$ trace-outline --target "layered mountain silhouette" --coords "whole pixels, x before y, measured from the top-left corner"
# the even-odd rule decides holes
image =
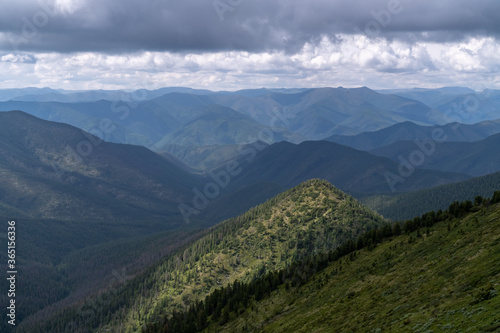
[[[275,183],[286,188],[294,186],[308,179],[319,178],[327,180],[342,190],[355,195],[373,193],[389,193],[393,190],[388,183],[387,174],[399,175],[399,164],[386,158],[379,157],[346,146],[324,141],[309,141],[297,145],[286,142],[282,142],[274,144],[265,149],[254,157],[255,149],[242,152],[242,173],[234,182],[239,186],[254,184],[261,182]],[[471,178],[465,174],[440,172],[424,170],[415,170],[414,174],[401,180],[395,187],[396,191],[408,191],[427,187],[432,184],[443,184]]]
[[[377,131],[367,132],[352,136],[340,135],[334,135],[327,138],[325,140],[349,146],[361,150],[369,151],[401,141],[420,140],[420,141],[429,140],[433,140],[435,136],[447,142],[469,142],[478,141],[486,138],[491,135],[500,133],[500,119],[496,120],[486,121],[470,125],[458,123],[452,123],[444,125],[423,126],[410,122],[402,122]]]
[[[234,159],[204,175],[191,169],[171,155],[159,155],[143,147],[109,143],[69,125],[45,121],[18,111],[0,113],[1,120],[2,168],[2,205],[16,216],[65,220],[144,220],[167,221],[165,225],[177,225],[186,221],[178,205],[185,204],[195,208],[193,202],[200,199],[203,203],[193,217],[216,223],[220,219],[232,216],[310,178],[326,179],[341,189],[359,196],[384,193],[408,191],[468,179],[469,175],[449,172],[415,170],[411,176],[402,178],[391,187],[386,174],[398,175],[399,164],[391,160],[330,142],[305,142],[299,145],[283,142],[268,147],[263,143],[245,146]],[[232,174],[227,173],[228,166],[233,170]],[[204,191],[215,194],[203,195]]]
[[[365,87],[349,89],[340,87],[335,88],[301,89],[262,89],[231,92],[214,92],[181,88],[166,88],[153,91],[141,90],[132,92],[114,91],[67,92],[63,91],[27,89],[24,96],[22,90],[0,91],[0,95],[5,99],[12,97],[9,101],[0,102],[0,110],[22,110],[43,119],[67,123],[89,132],[99,128],[101,119],[111,119],[116,129],[103,137],[110,142],[142,145],[157,150],[168,144],[195,145],[205,146],[249,143],[264,132],[273,132],[270,143],[286,140],[297,143],[301,141],[322,139],[334,135],[354,135],[368,131],[376,131],[408,120],[420,125],[431,125],[449,123],[453,121],[443,110],[426,105],[424,99],[417,100],[393,94],[380,93]],[[484,105],[487,115],[478,110],[488,120],[497,118],[489,110],[495,105],[496,91],[491,91]],[[457,93],[453,96],[468,97]],[[472,118],[462,122],[470,123]],[[195,131],[195,137],[188,136]]]
[[[400,141],[384,147],[369,151],[375,155],[388,157],[396,161],[402,156],[408,157],[415,151],[421,151],[420,156],[421,158],[417,164],[422,168],[446,171],[454,171],[464,173],[475,176],[480,176],[500,171],[500,154],[498,154],[498,148],[500,144],[500,133],[476,142],[441,142],[443,143],[428,141]]]

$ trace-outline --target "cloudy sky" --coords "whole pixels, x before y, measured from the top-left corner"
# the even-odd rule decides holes
[[[152,89],[169,86],[183,86],[216,90],[233,90],[246,88],[281,87],[368,86],[372,88],[467,86],[474,89],[500,88],[500,1],[495,0],[160,0],[7,0],[0,4],[0,89],[29,86],[74,89],[122,89],[143,88]]]

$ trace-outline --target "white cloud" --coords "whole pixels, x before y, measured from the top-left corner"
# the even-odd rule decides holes
[[[0,57],[0,62],[19,63],[25,63],[32,64],[36,62],[36,58],[32,55],[28,54],[15,54],[11,53],[1,56]]]
[[[86,1],[82,0],[54,0],[52,4],[58,11],[66,15],[70,15],[74,13],[79,9],[82,8]]]
[[[400,40],[372,39],[362,35],[337,35],[333,41],[326,37],[314,44],[306,43],[300,51],[291,55],[283,51],[252,53],[244,51],[181,53],[147,51],[116,55],[94,52],[86,52],[65,54],[55,53],[40,53],[35,56],[28,54],[6,54],[0,57],[0,88],[32,86],[72,89],[115,89],[146,88],[151,89],[168,86],[185,86],[218,90],[263,87],[308,87],[331,86],[358,86],[365,85],[374,88],[411,87],[433,87],[451,85],[478,86],[500,89],[500,83],[495,74],[500,67],[500,45],[493,37],[473,38],[460,42],[439,43],[422,41],[413,43],[406,43]]]

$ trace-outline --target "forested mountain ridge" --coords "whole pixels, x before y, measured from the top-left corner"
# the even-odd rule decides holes
[[[427,213],[406,222],[389,225],[368,232],[334,250],[295,263],[287,269],[271,272],[249,283],[236,282],[213,292],[202,302],[192,305],[189,310],[176,313],[171,317],[166,315],[161,322],[151,323],[142,331],[147,333],[236,332],[335,332],[339,331],[372,332],[389,331],[436,332],[463,331],[496,332],[500,327],[500,319],[497,314],[500,307],[500,265],[500,190],[491,199],[477,198],[474,202],[452,203],[447,210]]]
[[[154,153],[143,147],[109,143],[69,125],[42,120],[20,111],[0,112],[0,169],[0,190],[1,200],[4,205],[10,206],[15,218],[20,211],[21,216],[36,218],[78,221],[95,221],[140,220],[148,218],[164,221],[165,217],[178,215],[168,223],[182,223],[177,209],[178,203],[191,199],[191,188],[200,182],[200,178],[178,163]]]
[[[68,310],[38,328],[29,332],[36,332],[46,330],[64,331],[63,323],[74,322],[77,327],[88,329],[97,328],[104,322],[109,322],[101,328],[109,328],[113,331],[136,331],[149,321],[159,320],[165,313],[183,309],[203,298],[218,287],[227,285],[235,280],[249,281],[270,271],[283,268],[292,262],[337,246],[347,240],[384,223],[382,218],[363,207],[355,200],[341,192],[325,181],[311,180],[283,193],[240,216],[222,223],[207,231],[206,235],[158,264],[147,273],[132,280],[114,294],[109,296],[103,295],[77,308]],[[88,308],[93,309],[95,318],[91,321],[81,314]]]
[[[490,197],[500,188],[500,171],[496,173],[484,176],[472,178],[465,181],[404,193],[392,195],[381,195],[365,197],[361,199],[363,204],[387,218],[393,220],[400,220],[409,219],[420,215],[432,210],[436,211],[448,207],[450,202],[472,200],[477,196]]]

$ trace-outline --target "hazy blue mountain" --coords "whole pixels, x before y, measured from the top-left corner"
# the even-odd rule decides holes
[[[286,140],[297,142],[304,140],[301,136],[290,132],[284,128],[270,128],[257,122],[249,117],[226,107],[215,105],[206,96],[180,93],[171,93],[154,99],[135,104],[102,100],[96,102],[78,103],[38,102],[22,102],[12,101],[0,103],[0,110],[6,111],[13,110],[21,110],[46,120],[61,122],[69,124],[99,136],[110,142],[140,145],[161,151],[163,145],[174,144],[192,145],[237,144],[243,144],[268,139],[272,142]],[[104,121],[108,130],[101,130]]]
[[[401,96],[407,98],[419,101],[431,107],[436,107],[458,96],[477,93],[475,91],[469,88],[463,87],[442,87],[444,88],[430,89],[423,88],[403,89],[394,89],[376,90],[383,94],[393,94]]]
[[[436,123],[441,121],[439,114],[427,106],[419,102],[394,95],[383,95],[364,87],[363,88],[351,89],[339,88],[335,89],[329,88],[315,89],[303,96],[300,103],[294,105],[293,109],[297,114],[297,120],[292,124],[292,129],[296,128],[299,133],[308,127],[304,120],[312,113],[312,119],[318,120],[320,125],[322,120],[333,123],[337,126],[342,126],[351,128],[358,132],[380,129],[405,120],[409,120],[424,124]],[[319,127],[318,132],[314,133],[310,129],[305,133],[324,134],[327,133]]]
[[[173,87],[155,90],[119,91],[96,91],[78,92],[35,89],[27,90],[32,96],[50,99],[54,96],[67,96],[70,100],[103,98],[96,101],[65,103],[60,102],[10,101],[0,103],[0,111],[21,110],[46,120],[68,123],[98,136],[109,142],[141,145],[156,151],[165,151],[172,145],[194,146],[235,145],[248,144],[259,140],[272,143],[284,140],[295,143],[307,140],[316,140],[325,138],[360,149],[372,149],[398,141],[424,137],[435,128],[421,126],[445,123],[447,115],[418,101],[393,94],[382,94],[367,88],[271,89],[244,90],[233,92],[214,92]],[[449,135],[454,140],[478,140],[497,132],[498,121],[493,123],[485,123],[478,127],[460,126],[456,132],[454,124],[449,125],[454,132]],[[440,89],[439,94],[455,94],[466,92],[462,89]],[[354,135],[361,134],[353,139],[331,135]],[[495,91],[488,93],[488,101],[494,101]],[[360,134],[369,131],[378,131],[389,127],[388,131]],[[443,127],[448,133],[450,127]]]
[[[425,124],[432,124],[442,122],[441,114],[422,103],[395,95],[386,95],[378,93],[365,87],[361,88],[349,89],[341,88],[325,88],[311,89],[295,93],[275,93],[253,97],[238,98],[237,96],[210,96],[213,101],[249,115],[260,122],[268,123],[273,120],[281,126],[285,126],[290,130],[298,133],[310,140],[320,139],[335,134],[355,134],[370,130],[377,130],[401,122],[409,120]]]
[[[498,119],[500,107],[500,91],[496,90],[486,89],[482,91],[475,91],[469,88],[457,87],[446,87],[437,89],[407,89],[381,90],[380,93],[389,93],[394,94],[419,101],[428,105],[440,111],[445,118],[447,123],[456,122],[471,124],[487,120]]]
[[[249,142],[236,139],[236,134],[227,132],[218,137],[213,135],[208,128],[200,123],[206,123],[205,118],[194,124],[200,116],[206,118],[206,113],[211,111],[220,116],[219,122],[228,121],[234,111],[251,118],[262,126],[259,130],[270,128],[276,133],[283,133],[276,136],[276,141],[285,140],[296,142],[303,140],[317,140],[334,135],[355,135],[363,132],[379,130],[401,122],[411,121],[419,125],[432,125],[449,123],[452,118],[442,110],[431,108],[422,102],[393,94],[383,94],[365,87],[349,89],[344,88],[292,89],[260,89],[231,92],[214,92],[173,87],[155,90],[117,91],[85,91],[27,90],[25,95],[15,96],[19,100],[0,103],[0,110],[22,110],[47,120],[64,122],[91,132],[103,118],[109,118],[114,122],[116,129],[112,134],[106,133],[105,139],[112,142],[136,144],[154,148],[155,144],[162,140],[161,144],[183,144],[187,132],[195,132],[199,139],[196,145],[231,144],[243,144]],[[475,117],[489,119],[496,105],[496,92],[492,90],[484,101],[490,104],[477,111],[482,115]],[[257,124],[248,122],[245,132],[257,129]],[[222,115],[222,110],[226,110],[228,114]],[[242,123],[238,123],[236,127],[241,128]],[[452,103],[452,99],[446,101]]]
[[[49,88],[38,88],[30,87],[28,88],[20,88],[4,89],[0,89],[0,101],[6,101],[23,96],[27,95],[32,96],[50,94],[54,96],[61,94],[62,91]]]
[[[401,156],[409,160],[411,154],[418,155],[421,157],[414,157],[417,165],[422,168],[446,171],[451,171],[464,173],[476,176],[480,176],[500,171],[500,156],[499,152],[500,142],[500,133],[477,142],[445,142],[441,143],[426,141],[400,141],[387,146],[369,151],[375,155],[387,157],[397,162]]]
[[[340,189],[358,196],[373,193],[390,193],[391,189],[386,178],[386,171],[398,175],[398,163],[394,162],[389,159],[372,155],[346,146],[324,141],[308,141],[297,145],[286,142],[275,143],[254,156],[255,150],[242,151],[241,163],[243,171],[230,185],[238,187],[261,183],[275,183],[287,189],[305,180],[313,178],[325,179]],[[402,192],[464,180],[471,177],[464,174],[424,170],[417,170],[395,186],[395,191]]]
[[[482,140],[493,134],[500,133],[500,119],[495,120],[486,121],[471,125],[466,124],[454,123],[443,125],[427,126],[423,126],[410,122],[399,123],[377,131],[371,132],[366,132],[351,136],[341,135],[334,135],[327,138],[325,140],[349,146],[358,149],[368,151],[405,140],[433,140],[433,133],[436,134],[442,133],[440,137],[444,135],[447,142],[470,142]]]
[[[203,108],[203,113],[193,121],[188,123],[167,135],[155,145],[155,150],[162,150],[164,144],[174,144],[186,146],[225,145],[245,144],[252,143],[259,140],[259,135],[263,138],[269,139],[269,143],[280,141],[299,142],[305,140],[299,135],[291,133],[285,129],[281,130],[272,129],[264,126],[254,120],[248,116],[244,115],[229,108],[216,105],[212,105]]]
[[[485,90],[481,92],[466,94],[454,97],[454,98],[444,102],[436,107],[436,109],[440,110],[447,118],[451,120],[470,124],[486,120],[497,119],[500,114],[500,90]]]
[[[19,101],[42,102],[82,103],[83,102],[96,102],[100,100],[119,101],[139,102],[156,98],[169,93],[187,93],[197,95],[213,94],[214,92],[207,90],[196,89],[181,87],[168,87],[155,90],[140,89],[134,90],[88,90],[78,91],[58,89],[42,88],[6,89],[0,90],[0,101],[6,101],[10,100]]]

